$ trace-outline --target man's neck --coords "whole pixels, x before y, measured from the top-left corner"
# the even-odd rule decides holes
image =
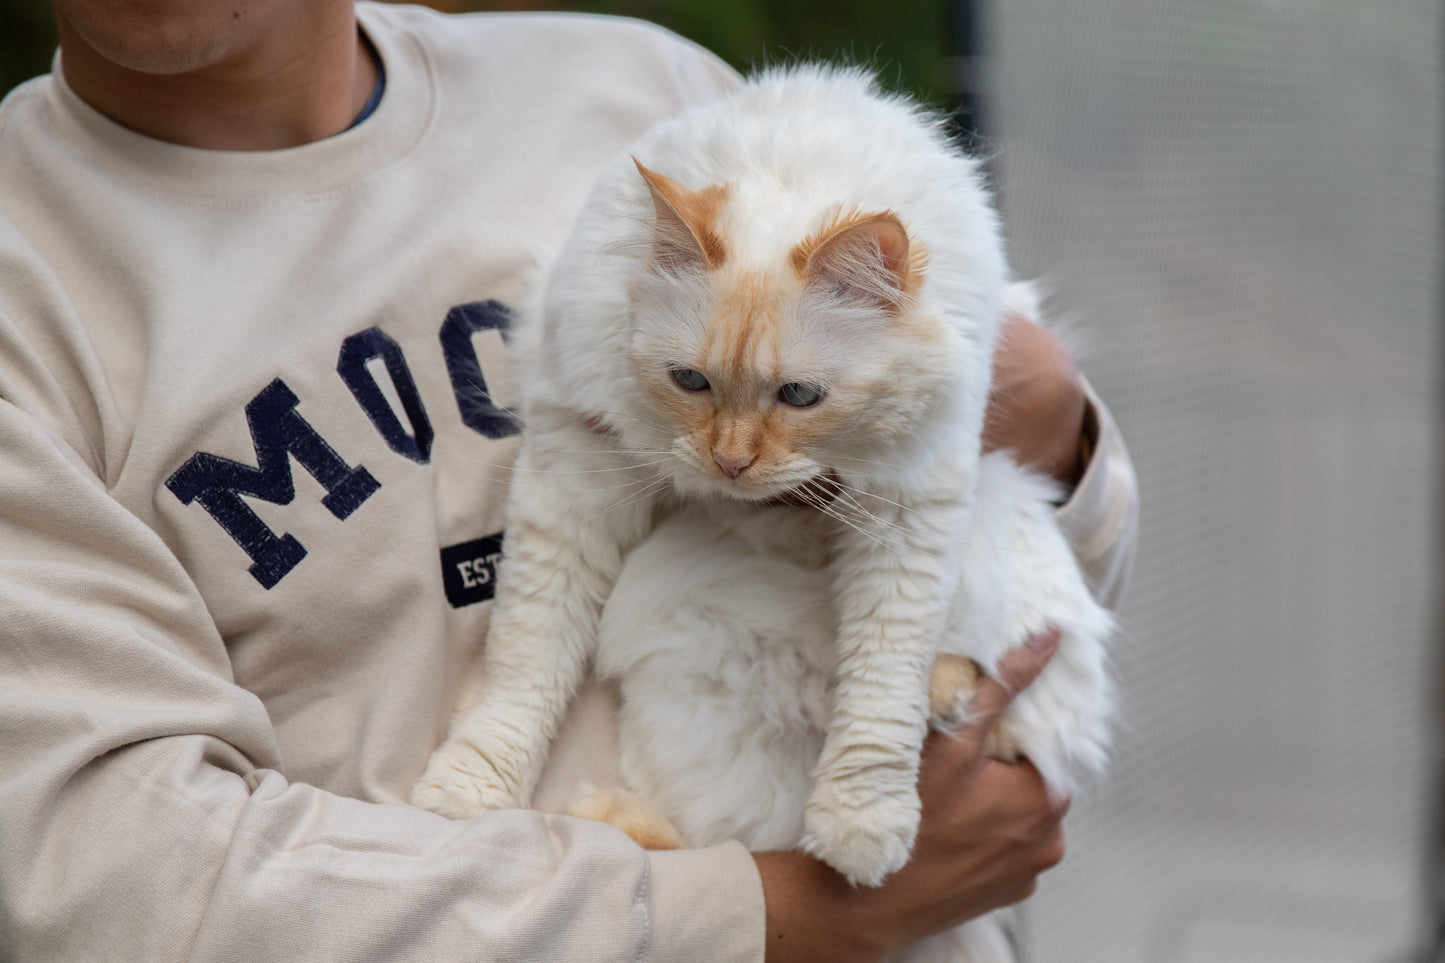
[[[118,123],[153,138],[192,147],[236,151],[271,150],[299,146],[345,131],[365,104],[377,79],[377,68],[359,35],[350,4],[299,4],[305,23],[268,24],[255,36],[238,30],[218,52],[199,65],[173,72],[133,69],[99,53],[63,15],[58,16],[62,68],[66,81],[79,97]]]

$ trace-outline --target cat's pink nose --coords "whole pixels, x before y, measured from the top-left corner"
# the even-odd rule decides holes
[[[754,462],[755,457],[750,455],[741,457],[725,457],[715,450],[713,453],[714,461],[729,478],[737,478]]]

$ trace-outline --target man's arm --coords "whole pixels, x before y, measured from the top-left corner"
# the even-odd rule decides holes
[[[1110,413],[1079,372],[1070,351],[1056,337],[1031,320],[1015,313],[1007,316],[995,362],[994,386],[984,436],[984,448],[1013,450],[1020,463],[1052,475],[1067,486],[1068,495],[1056,516],[1078,559],[1091,590],[1103,605],[1118,610],[1132,569],[1138,525],[1138,491],[1133,467],[1122,437]]]
[[[89,457],[75,447],[85,430],[27,414],[13,400],[47,390],[11,377],[31,367],[22,349],[0,371],[0,853],[0,957],[39,960],[266,959],[399,960],[536,959],[581,961],[705,958],[713,947],[734,945],[715,959],[750,959],[762,915],[757,901],[717,906],[708,926],[651,918],[671,890],[756,893],[754,865],[741,848],[649,855],[611,827],[515,810],[457,823],[410,807],[361,802],[289,780],[265,706],[233,680],[227,650],[187,574],[156,533],[110,496]]]

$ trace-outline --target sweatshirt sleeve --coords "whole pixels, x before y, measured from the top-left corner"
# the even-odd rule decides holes
[[[1083,475],[1066,503],[1058,509],[1056,516],[1082,567],[1089,586],[1102,604],[1115,611],[1120,607],[1132,572],[1138,529],[1139,499],[1135,472],[1121,434],[1111,414],[1086,382],[1088,409],[1086,425],[1092,440],[1090,458]]]
[[[112,498],[69,427],[48,423],[18,408],[0,370],[0,854],[0,958],[33,960],[598,960],[755,959],[761,941],[762,897],[752,861],[740,846],[649,856],[609,826],[526,812],[500,812],[457,823],[412,808],[350,800],[285,779],[278,744],[261,701],[233,681],[224,645],[192,583],[159,536]]]

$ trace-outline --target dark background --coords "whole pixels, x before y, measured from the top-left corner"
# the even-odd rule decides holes
[[[447,11],[563,9],[633,16],[662,24],[714,51],[738,68],[799,56],[838,58],[874,66],[888,85],[913,92],[942,106],[951,96],[947,3],[942,0],[895,0],[886,4],[871,0],[582,0],[560,3],[435,0],[428,5]],[[49,68],[55,44],[53,17],[49,0],[0,0],[0,94]]]

